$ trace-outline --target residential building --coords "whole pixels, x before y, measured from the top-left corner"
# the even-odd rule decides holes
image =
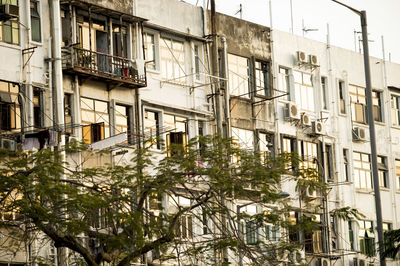
[[[184,145],[193,137],[221,132],[224,137],[233,137],[242,148],[271,156],[284,152],[297,152],[303,160],[300,167],[318,169],[329,189],[326,197],[318,191],[296,191],[294,182],[282,182],[281,190],[290,194],[289,198],[296,209],[287,219],[296,224],[301,215],[312,217],[320,226],[310,233],[283,232],[275,225],[267,224],[261,228],[249,219],[242,222],[245,243],[256,244],[259,238],[274,242],[282,238],[302,246],[288,257],[281,257],[282,263],[306,263],[310,265],[378,265],[376,219],[371,168],[371,157],[366,112],[365,84],[362,54],[290,34],[219,13],[215,13],[216,31],[214,36],[212,24],[214,13],[177,0],[98,1],[94,0],[46,0],[34,1],[0,0],[1,5],[10,4],[15,11],[11,16],[0,15],[0,54],[12,59],[0,65],[0,135],[2,148],[30,150],[62,145],[73,139],[83,141],[96,151],[118,146],[111,156],[86,157],[85,153],[66,156],[67,160],[79,158],[89,167],[107,163],[122,164],[129,163],[133,148],[149,147],[156,160],[171,155],[165,152],[172,144]],[[400,92],[400,65],[371,57],[371,67],[373,94],[373,109],[377,140],[379,177],[385,231],[400,228]],[[56,251],[52,244],[27,246],[24,242],[8,243],[0,244],[0,265],[25,265],[31,256],[42,255],[56,262]],[[188,242],[210,238],[209,229],[217,229],[212,223],[187,214],[181,218],[177,235]],[[177,204],[184,206],[192,204],[184,196],[173,200],[165,195],[151,195],[148,200],[149,212],[156,217],[159,211],[174,212]],[[346,221],[331,215],[332,211],[345,207],[355,208],[365,215],[363,219]],[[265,212],[260,206],[235,198],[231,207],[249,215]],[[247,257],[228,250],[222,259],[236,265],[251,265]],[[159,251],[146,253],[144,261],[160,265]],[[306,199],[320,211],[313,212],[304,208]],[[387,258],[388,265],[400,265],[400,261]],[[20,219],[13,214],[1,219]],[[246,184],[249,191],[255,188]]]

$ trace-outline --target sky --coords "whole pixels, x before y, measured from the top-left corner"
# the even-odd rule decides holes
[[[327,26],[329,23],[330,40],[332,45],[342,47],[347,49],[359,51],[358,33],[355,41],[355,36],[354,31],[361,32],[360,17],[348,9],[329,0],[292,0],[293,20],[293,28],[294,34],[315,40],[326,42],[327,38]],[[369,43],[370,55],[379,58],[383,58],[382,39],[382,35],[384,40],[385,60],[400,63],[400,32],[399,28],[400,24],[400,0],[340,0],[345,4],[359,10],[365,10],[367,14],[367,18],[369,37]],[[224,13],[233,16],[240,17],[240,14],[235,14],[239,9],[242,3],[242,18],[262,25],[271,26],[270,17],[269,0],[215,0],[217,12]],[[282,31],[291,32],[291,23],[290,0],[271,0],[272,12],[272,24],[273,28]],[[209,0],[183,0],[192,4],[201,6]],[[316,31],[303,32],[303,20],[305,29],[319,29]]]

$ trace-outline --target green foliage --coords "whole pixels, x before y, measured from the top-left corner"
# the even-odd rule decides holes
[[[358,209],[352,208],[348,206],[346,207],[340,208],[332,210],[330,212],[332,216],[335,216],[346,221],[350,221],[355,219],[357,220],[361,220],[366,217],[365,216],[365,215],[361,213]]]
[[[300,160],[296,154],[282,154],[272,157],[240,149],[231,139],[223,139],[217,136],[207,136],[190,140],[186,146],[171,146],[168,152],[171,156],[154,157],[149,148],[135,149],[128,153],[131,163],[119,164],[90,165],[92,159],[117,157],[114,153],[88,151],[84,144],[73,142],[57,153],[47,150],[11,153],[0,150],[0,207],[3,213],[14,212],[19,219],[13,222],[22,228],[29,223],[31,230],[27,234],[32,240],[39,236],[34,231],[43,233],[54,242],[55,247],[65,247],[76,253],[89,265],[99,265],[103,262],[110,262],[116,265],[128,265],[150,251],[161,251],[160,260],[189,256],[192,264],[217,258],[216,254],[224,253],[227,249],[240,250],[256,264],[263,265],[268,261],[277,261],[276,257],[266,254],[264,250],[289,250],[298,246],[287,242],[284,233],[290,229],[301,230],[313,230],[315,223],[305,218],[300,219],[295,226],[286,221],[287,213],[294,209],[289,206],[289,200],[280,197],[282,175],[297,181],[298,191],[308,188],[324,192],[325,187],[320,181],[319,174],[313,169],[301,169],[287,165],[299,165]],[[238,225],[241,221],[253,221],[259,229],[266,223],[279,227],[283,235],[279,241],[271,241],[260,236],[255,245],[248,245]],[[205,218],[213,225],[205,225],[211,238],[188,237],[188,216],[201,222]],[[255,205],[268,211],[251,214],[233,209],[238,200]],[[184,197],[190,204],[177,204]],[[180,236],[185,228],[186,239]],[[186,228],[181,224],[186,223]]]

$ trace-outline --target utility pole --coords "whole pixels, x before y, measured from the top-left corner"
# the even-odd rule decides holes
[[[377,164],[377,157],[376,144],[375,129],[373,113],[372,95],[371,86],[371,76],[369,56],[368,36],[367,27],[367,23],[366,10],[359,11],[336,0],[331,0],[334,2],[344,6],[360,16],[361,22],[364,63],[366,86],[367,115],[369,127],[370,139],[371,153],[372,173],[374,189],[375,198],[376,216],[377,221],[378,243],[383,246],[384,239],[382,223],[382,216],[381,199],[380,192],[378,171]],[[379,258],[381,266],[386,266],[385,256],[383,256],[384,250],[380,245],[379,250]]]

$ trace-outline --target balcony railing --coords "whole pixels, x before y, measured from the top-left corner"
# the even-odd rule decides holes
[[[143,70],[137,69],[140,67],[144,68],[144,66],[140,66],[133,60],[125,58],[94,51],[88,50],[73,46],[63,49],[63,66],[64,70],[77,72],[83,75],[91,76],[112,83],[119,84],[123,84],[129,87],[137,87],[137,88],[146,86],[146,77],[144,69]]]

